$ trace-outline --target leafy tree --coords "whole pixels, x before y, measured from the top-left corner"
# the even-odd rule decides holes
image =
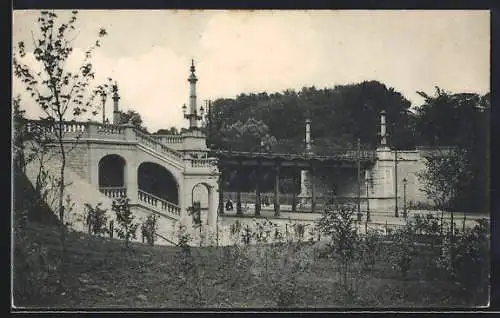
[[[334,148],[354,147],[359,136],[363,147],[374,148],[378,144],[379,116],[381,109],[386,110],[390,142],[400,148],[409,148],[414,147],[413,135],[414,131],[413,119],[414,115],[408,112],[411,105],[401,94],[377,81],[367,81],[362,83],[338,86],[332,88],[318,89],[314,87],[304,87],[298,92],[287,90],[277,93],[240,94],[234,99],[227,98],[215,100],[212,104],[212,111],[210,117],[212,124],[212,134],[211,139],[216,148],[228,149],[229,145],[233,147],[237,147],[230,142],[235,139],[236,131],[231,131],[230,127],[239,122],[244,123],[251,118],[264,123],[268,128],[268,134],[275,137],[277,141],[273,151],[286,152],[302,152],[304,148],[304,122],[307,116],[312,120],[312,133],[314,152],[326,152]],[[258,143],[251,146],[257,147]]]
[[[55,11],[42,10],[38,19],[35,32],[32,32],[31,52],[23,41],[19,42],[15,48],[13,60],[14,74],[24,85],[27,94],[44,113],[48,122],[49,129],[42,131],[48,134],[57,146],[56,150],[60,157],[60,173],[57,181],[58,197],[57,213],[61,222],[61,238],[63,261],[63,266],[66,252],[65,239],[66,226],[65,217],[64,194],[65,184],[64,175],[67,158],[67,149],[63,141],[65,133],[65,120],[75,119],[86,113],[97,114],[96,97],[109,89],[109,83],[91,87],[94,76],[94,70],[91,60],[93,52],[101,45],[100,39],[107,34],[106,30],[101,28],[98,33],[98,38],[92,46],[85,52],[85,56],[81,65],[76,72],[66,70],[66,63],[73,51],[73,41],[75,37],[77,16],[78,11],[72,11],[69,20],[65,22],[60,22]],[[36,69],[27,65],[25,59],[27,54],[32,54],[40,67]]]
[[[172,135],[176,135],[180,133],[179,132],[177,128],[172,126],[170,129],[160,129],[156,132],[153,134],[157,135],[166,134]]]
[[[127,110],[127,112],[119,111],[120,116],[119,117],[119,124],[124,124],[131,123],[132,125],[138,129],[143,132],[148,133],[147,128],[143,125],[143,121],[141,115],[137,112],[133,110]]]
[[[417,92],[425,98],[425,103],[417,109],[416,129],[419,141],[422,145],[437,146],[451,146],[461,149],[445,154],[451,158],[432,159],[428,164],[429,173],[425,176],[432,179],[428,182],[436,184],[435,190],[439,191],[438,184],[448,181],[445,173],[452,173],[448,178],[459,178],[468,182],[461,182],[449,180],[450,185],[443,188],[443,192],[450,194],[449,186],[461,186],[454,189],[454,197],[450,200],[448,208],[478,211],[487,211],[488,173],[489,175],[488,160],[489,117],[490,101],[489,93],[483,96],[467,93],[453,94],[436,86],[435,96],[431,96],[423,92]]]
[[[222,129],[221,133],[222,137],[222,141],[226,149],[238,151],[252,151],[256,152],[269,151],[272,146],[276,143],[276,139],[269,134],[269,128],[262,121],[256,120],[250,117],[247,121],[243,122],[238,121],[235,123]]]
[[[131,240],[136,238],[136,234],[139,223],[134,222],[135,217],[131,211],[130,206],[129,199],[125,197],[121,197],[113,201],[112,206],[112,210],[115,212],[118,225],[118,228],[115,229],[117,233],[118,237],[125,240],[125,245],[128,249]]]

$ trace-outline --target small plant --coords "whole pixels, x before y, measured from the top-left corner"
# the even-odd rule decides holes
[[[106,215],[107,210],[101,208],[102,204],[103,203],[99,203],[94,207],[87,203],[85,205],[87,212],[86,220],[86,224],[88,228],[88,235],[95,235],[99,236],[107,233],[108,230],[107,225],[107,221],[108,219]]]
[[[156,234],[158,227],[157,216],[154,214],[150,214],[142,224],[141,227],[141,232],[143,240],[143,243],[145,239],[147,243],[148,244],[152,246],[153,246],[156,239]]]
[[[409,222],[403,227],[395,230],[391,235],[392,240],[393,242],[391,248],[392,253],[391,254],[392,261],[396,269],[399,270],[403,278],[406,279],[409,270],[414,259],[417,255],[417,251],[415,247],[414,238],[414,226]]]
[[[330,238],[329,252],[334,257],[337,268],[340,274],[340,285],[345,305],[351,304],[357,296],[363,274],[360,259],[361,258],[360,239],[355,225],[354,214],[354,206],[346,204],[339,204],[335,206],[330,205],[326,207],[325,211],[322,216],[317,222],[317,226],[319,231]]]
[[[119,238],[125,240],[125,246],[128,248],[130,244],[130,241],[136,238],[136,234],[139,223],[134,223],[134,216],[131,211],[130,206],[129,199],[126,197],[122,197],[113,201],[112,206],[112,210],[115,212],[118,225],[119,226],[115,229]]]

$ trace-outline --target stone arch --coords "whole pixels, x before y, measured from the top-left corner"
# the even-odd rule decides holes
[[[139,164],[137,171],[138,189],[145,192],[153,195],[176,205],[179,205],[179,185],[174,175],[165,167],[156,163],[147,161]]]
[[[98,166],[98,183],[100,188],[117,187],[125,187],[126,181],[126,160],[122,156],[115,154],[104,155],[99,161]]]
[[[197,188],[202,187],[206,189],[206,201],[203,201],[204,197],[200,198],[202,211],[206,211],[206,225],[212,225],[216,222],[215,218],[217,214],[216,207],[217,209],[216,198],[216,188],[208,183],[203,181],[201,181],[194,184],[191,188],[190,198],[189,205],[192,206],[195,200],[196,202],[194,193]]]

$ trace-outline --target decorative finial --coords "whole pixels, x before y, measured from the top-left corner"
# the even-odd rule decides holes
[[[194,59],[192,59],[192,64],[190,68],[191,73],[194,73],[195,72]]]

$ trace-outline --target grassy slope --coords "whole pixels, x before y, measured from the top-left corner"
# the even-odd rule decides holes
[[[100,308],[119,307],[134,308],[138,307],[161,308],[191,307],[192,303],[185,296],[193,293],[180,278],[178,261],[180,249],[175,247],[149,246],[134,243],[130,249],[125,249],[122,241],[90,237],[85,234],[73,232],[69,234],[67,241],[69,257],[65,293],[56,292],[58,276],[57,270],[60,247],[57,220],[46,207],[40,206],[30,216],[30,221],[24,232],[24,242],[16,245],[14,263],[14,286],[20,286],[21,279],[26,278],[29,293],[15,294],[16,306],[83,307],[96,307]],[[461,302],[452,296],[453,289],[448,282],[434,279],[428,275],[427,265],[428,257],[417,257],[405,281],[388,260],[387,252],[382,252],[372,273],[365,279],[360,291],[361,296],[351,306],[394,307],[460,306]],[[212,265],[206,271],[204,294],[208,300],[207,307],[275,307],[275,302],[265,289],[262,282],[249,275],[251,268],[239,267],[222,257],[223,248],[205,258],[199,255],[207,254],[208,249],[193,249],[195,257],[199,263]],[[297,297],[293,307],[337,307],[343,305],[337,283],[337,272],[332,260],[317,259],[309,270],[299,275]],[[17,196],[15,201],[16,211],[23,207],[20,201],[30,200],[34,190],[22,179],[17,179]],[[40,258],[35,252],[34,265],[26,265],[25,259],[28,247],[46,251],[46,257]]]
[[[188,293],[179,278],[175,262],[180,248],[159,246],[152,247],[140,244],[133,244],[131,249],[126,250],[122,241],[89,237],[80,233],[71,233],[68,238],[69,263],[66,290],[64,295],[55,292],[58,276],[55,271],[48,269],[49,274],[42,281],[32,282],[42,295],[23,304],[29,305],[67,307],[153,307],[172,308],[190,306],[183,300],[182,293]],[[411,271],[407,280],[403,281],[397,272],[390,269],[390,264],[381,261],[362,287],[362,298],[355,302],[359,306],[409,307],[461,305],[450,297],[451,291],[447,282],[425,279],[423,264],[416,264],[415,269]],[[255,279],[245,283],[220,278],[230,271],[230,267],[223,267],[212,274],[218,276],[207,287],[206,293],[213,296],[207,307],[273,307],[274,303],[269,296],[262,292],[263,289]],[[336,282],[337,276],[330,260],[318,260],[310,270],[299,277],[299,297],[294,306],[301,307],[324,307],[341,306],[340,297]],[[54,227],[33,223],[27,228],[27,233],[31,240],[48,249],[48,263],[55,264],[58,258],[59,245],[58,234]]]

